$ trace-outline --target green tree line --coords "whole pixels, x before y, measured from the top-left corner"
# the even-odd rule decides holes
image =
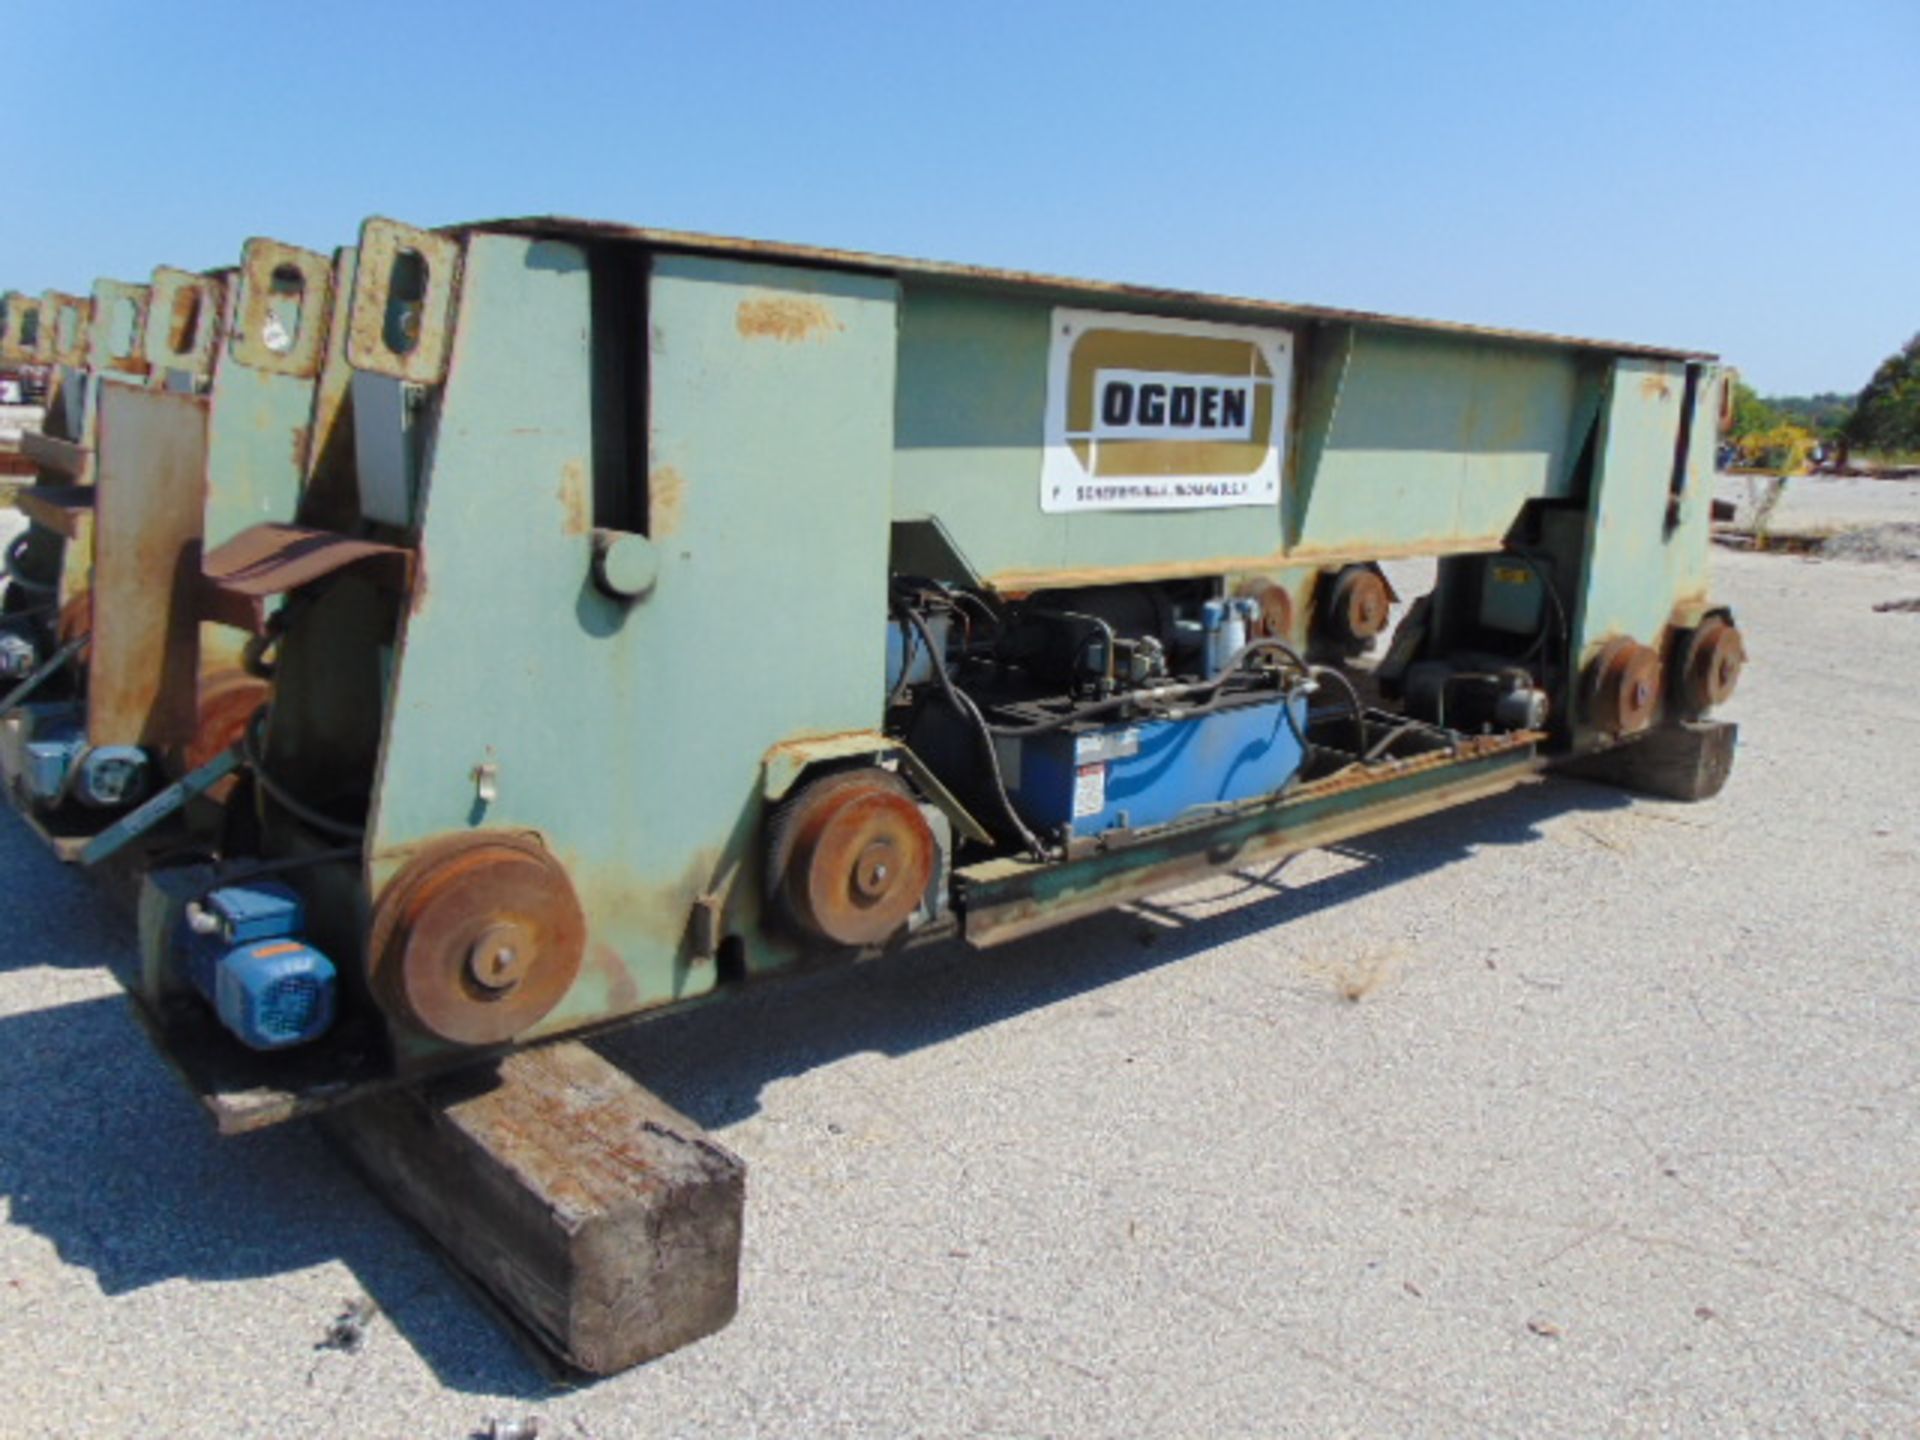
[[[1859,395],[1845,424],[1844,434],[1856,449],[1886,453],[1920,451],[1920,335],[1916,335],[1899,351],[1885,360]]]
[[[1790,426],[1808,432],[1810,437],[1828,442],[1843,441],[1857,451],[1887,455],[1920,453],[1920,334],[1883,362],[1856,396],[1832,392],[1805,396],[1761,396],[1743,382],[1736,385],[1731,439],[1774,433]]]

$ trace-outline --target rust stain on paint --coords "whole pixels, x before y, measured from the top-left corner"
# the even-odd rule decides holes
[[[591,526],[590,503],[585,465],[577,459],[570,460],[563,466],[559,494],[564,514],[563,534],[571,535],[584,535]]]
[[[672,534],[679,529],[684,517],[686,480],[673,466],[659,466],[649,473],[649,534],[656,539]]]
[[[826,304],[816,299],[797,297],[777,297],[741,301],[736,314],[736,326],[741,336],[748,339],[771,339],[786,343],[797,343],[809,340],[822,340],[845,328]]]

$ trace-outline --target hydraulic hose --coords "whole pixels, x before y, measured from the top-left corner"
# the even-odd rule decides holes
[[[951,705],[974,726],[980,738],[996,798],[1006,818],[1031,856],[1038,861],[1049,858],[1046,847],[1025,823],[1013,805],[999,761],[993,731],[975,702],[956,686],[949,675],[944,657],[919,613],[908,607],[905,612],[910,623],[927,649],[939,687]]]
[[[1313,669],[1286,643],[1271,638],[1252,641],[1230,656],[1215,679],[1128,692],[1078,708],[1068,714],[1022,725],[990,725],[991,733],[1008,738],[1018,738],[1042,734],[1144,701],[1174,700],[1203,695],[1210,701],[1226,687],[1245,660],[1259,653],[1278,651],[1294,663],[1303,675],[1310,675]]]
[[[256,732],[264,715],[264,709],[242,730],[241,747],[242,756],[262,790],[272,799],[295,818],[315,830],[338,839],[358,840],[364,836],[364,827],[331,819],[296,798],[269,775],[259,755]]]
[[[216,891],[233,885],[246,883],[268,876],[316,865],[359,859],[363,853],[359,846],[342,846],[304,854],[242,864],[221,873],[219,864],[215,864],[216,876],[197,892],[191,903],[203,902]]]
[[[1366,751],[1367,745],[1363,703],[1356,688],[1345,674],[1337,668],[1325,666],[1312,666],[1309,672],[1315,679],[1331,678],[1345,690],[1350,701],[1356,738],[1354,754],[1361,755]]]
[[[9,583],[28,594],[52,594],[56,588],[54,584],[29,578],[22,573],[20,563],[30,538],[29,534],[21,534],[10,543],[5,553],[4,570]]]

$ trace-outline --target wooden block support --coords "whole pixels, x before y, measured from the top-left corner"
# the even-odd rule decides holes
[[[1641,739],[1613,749],[1576,758],[1560,767],[1567,775],[1615,785],[1664,798],[1691,801],[1709,799],[1721,791],[1732,769],[1738,726],[1730,722],[1700,721],[1660,727]]]
[[[745,1163],[582,1043],[565,1043],[513,1054],[497,1065],[369,1097],[324,1116],[323,1126],[387,1203],[418,1224],[544,1348],[575,1370],[604,1376],[657,1357],[722,1329],[736,1312],[745,1182]]]

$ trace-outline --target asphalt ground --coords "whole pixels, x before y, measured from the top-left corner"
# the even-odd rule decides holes
[[[497,1419],[538,1418],[552,1436],[1909,1435],[1920,1433],[1920,821],[1920,614],[1873,612],[1874,603],[1920,593],[1920,569],[1723,553],[1716,583],[1747,631],[1753,661],[1729,715],[1743,723],[1737,768],[1722,798],[1688,807],[1558,778],[1249,877],[1230,877],[987,955],[951,948],[809,979],[624,1032],[607,1051],[751,1164],[742,1312],[719,1336],[633,1373],[579,1389],[557,1388],[523,1356],[420,1239],[388,1214],[303,1125],[221,1142],[141,1039],[102,963],[131,944],[126,922],[7,816],[0,830],[0,1394],[11,1431],[34,1436],[467,1437]],[[357,1351],[319,1348],[344,1304],[365,1295],[380,1307]]]

